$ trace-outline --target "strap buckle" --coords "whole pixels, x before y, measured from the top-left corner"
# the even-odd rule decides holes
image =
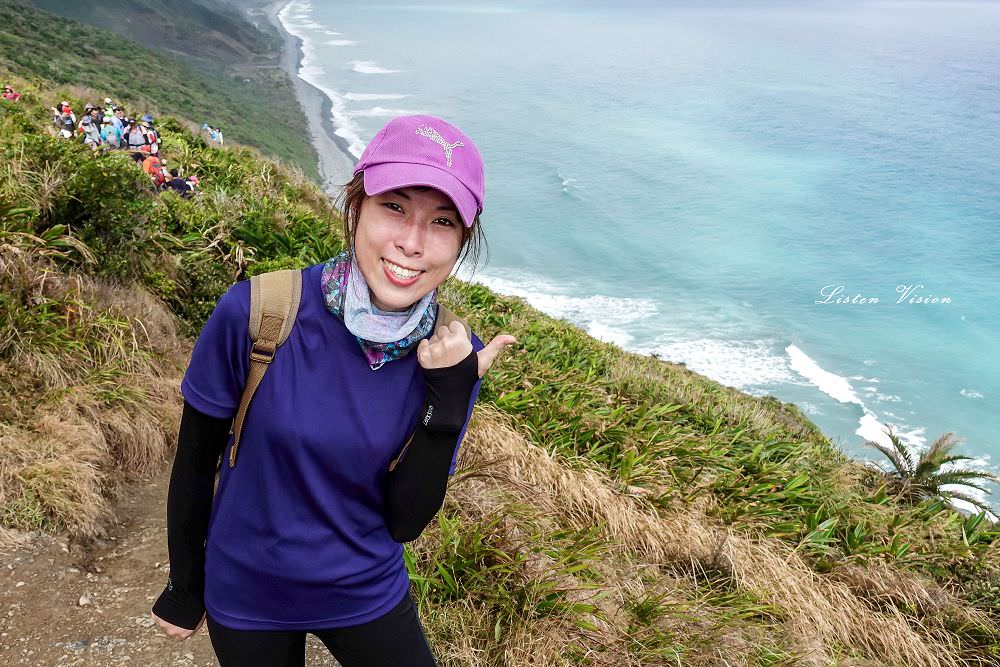
[[[250,358],[252,360],[268,364],[273,360],[276,348],[273,344],[268,347],[258,348],[260,341],[254,343],[250,353]]]

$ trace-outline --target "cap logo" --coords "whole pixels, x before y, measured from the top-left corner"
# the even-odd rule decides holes
[[[448,167],[452,167],[452,153],[454,148],[459,147],[464,147],[464,143],[460,140],[453,143],[449,143],[439,134],[437,130],[429,126],[422,126],[415,130],[415,133],[430,139],[443,147],[446,159],[446,163]]]

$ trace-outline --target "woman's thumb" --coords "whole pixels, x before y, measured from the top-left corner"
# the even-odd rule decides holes
[[[492,365],[495,359],[506,346],[513,344],[517,342],[515,337],[509,334],[499,334],[492,339],[482,350],[478,351],[479,369],[479,377],[482,378]]]

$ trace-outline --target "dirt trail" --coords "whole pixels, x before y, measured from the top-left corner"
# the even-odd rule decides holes
[[[145,667],[218,665],[205,624],[193,637],[183,641],[166,636],[149,616],[152,604],[165,586],[168,574],[165,503],[170,471],[169,463],[153,480],[135,484],[115,508],[116,521],[105,527],[105,535],[86,544],[68,541],[64,536],[38,538],[30,545],[0,558],[0,665],[63,666],[141,665]],[[336,667],[337,663],[317,637],[307,634],[307,665]]]

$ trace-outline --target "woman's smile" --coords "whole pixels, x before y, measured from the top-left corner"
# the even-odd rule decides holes
[[[390,282],[397,286],[406,287],[414,284],[425,271],[415,271],[407,270],[382,257],[382,262],[385,273]]]

